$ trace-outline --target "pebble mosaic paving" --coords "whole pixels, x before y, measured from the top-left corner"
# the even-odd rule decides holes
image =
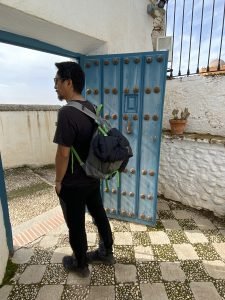
[[[157,299],[164,300],[210,300],[225,299],[225,221],[212,216],[164,199],[159,199],[158,219],[155,227],[151,227],[114,220],[110,220],[115,242],[114,251],[116,262],[114,266],[99,264],[90,266],[90,278],[81,279],[75,274],[66,272],[63,267],[61,261],[62,256],[70,251],[67,231],[56,234],[49,234],[41,238],[37,242],[15,251],[13,261],[20,264],[15,276],[9,283],[0,289],[0,300],[21,300],[55,300],[59,299],[68,300],[76,299],[85,300],[100,299],[131,300]],[[98,241],[97,231],[89,216],[86,222],[90,249],[96,248]]]

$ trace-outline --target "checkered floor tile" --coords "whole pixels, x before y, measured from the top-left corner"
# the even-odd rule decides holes
[[[89,266],[91,273],[89,278],[81,279],[74,274],[65,271],[61,262],[63,255],[68,255],[71,251],[66,230],[57,235],[48,234],[34,243],[16,251],[13,260],[19,267],[16,274],[9,284],[0,288],[0,299],[36,299],[40,300],[63,299],[69,300],[76,299],[110,299],[123,300],[127,299],[182,300],[187,299],[208,300],[225,299],[225,226],[224,221],[214,217],[210,217],[202,212],[191,209],[180,204],[159,199],[157,224],[154,228],[142,225],[133,224],[116,220],[110,220],[114,238],[114,254],[117,262],[113,267],[101,264]],[[88,242],[91,249],[97,247],[98,237],[96,229],[89,217],[86,223]]]

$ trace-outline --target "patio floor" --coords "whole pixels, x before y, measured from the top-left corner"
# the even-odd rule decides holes
[[[64,269],[61,262],[63,256],[71,253],[68,241],[67,229],[64,223],[59,206],[52,209],[32,219],[20,224],[14,228],[14,243],[16,250],[12,260],[19,265],[18,271],[10,283],[0,288],[0,299],[16,299],[20,300],[31,299],[46,300],[69,299],[109,299],[128,300],[132,299],[163,300],[169,299],[176,300],[182,299],[213,300],[225,299],[225,221],[205,212],[196,210],[174,202],[159,198],[158,205],[158,220],[155,228],[116,220],[110,220],[114,237],[114,252],[117,263],[113,266],[107,266],[102,264],[90,265],[91,274],[89,278],[82,279],[71,273],[67,273]],[[86,216],[86,227],[89,247],[92,249],[98,245],[98,237],[96,229],[89,215]],[[23,234],[24,240],[15,239],[19,236]]]

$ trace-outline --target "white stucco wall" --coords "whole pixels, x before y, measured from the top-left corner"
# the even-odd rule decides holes
[[[188,132],[194,132],[208,134],[225,136],[225,76],[216,76],[214,77],[210,76],[206,77],[202,76],[191,76],[191,77],[180,79],[167,80],[166,87],[166,92],[164,108],[163,128],[169,129],[169,119],[174,108],[183,109],[187,106],[191,114],[188,120],[188,124],[186,130]]]
[[[204,208],[213,211],[217,216],[225,216],[225,150],[224,145],[225,139],[220,141],[216,140],[217,144],[210,144],[208,140],[200,140],[196,141],[193,139],[172,138],[166,135],[162,140],[158,190],[159,194],[164,195],[166,198],[181,202],[189,206],[197,208]]]
[[[92,50],[91,53],[112,53],[152,51],[152,42],[151,35],[153,27],[153,18],[147,14],[147,6],[150,0],[106,0],[66,0],[62,2],[61,0],[25,0],[21,1],[13,0],[0,0],[0,4],[4,4],[9,7],[13,8],[52,24],[56,24],[61,27],[87,36],[106,42],[106,45],[100,47]],[[21,25],[26,16],[20,20],[20,24],[13,25],[14,20],[11,17],[9,24],[6,19],[3,25],[9,28],[15,33],[38,38],[38,33],[37,28],[32,28],[32,22],[28,28]],[[45,27],[46,33],[44,36],[39,33],[39,37],[43,37],[45,42],[50,42],[54,31],[51,31],[51,36],[48,37],[48,25],[46,22]],[[58,39],[66,41],[67,37],[66,31],[63,37],[54,32]],[[76,40],[75,38],[73,47],[76,51]],[[82,43],[82,39],[79,39],[79,43]],[[16,19],[16,13],[13,18]]]
[[[0,201],[0,284],[1,284],[4,277],[6,267],[8,259],[9,253],[7,244],[6,233],[3,218],[3,214],[1,202],[1,198]]]
[[[54,163],[55,152],[56,150],[56,145],[52,142],[53,140],[55,129],[55,124],[57,120],[57,110],[56,106],[46,107],[42,109],[41,106],[21,106],[20,110],[14,111],[9,109],[17,109],[15,105],[10,106],[5,105],[10,108],[2,112],[0,108],[0,148],[5,168],[20,166],[25,164],[32,165],[42,165]]]
[[[168,198],[175,200],[196,208],[206,208],[221,216],[225,216],[225,195],[224,191],[225,183],[225,150],[224,146],[225,128],[225,76],[204,77],[202,76],[193,76],[188,78],[167,80],[164,109],[163,124],[163,129],[170,129],[169,120],[171,117],[171,113],[174,108],[182,109],[187,106],[191,114],[185,131],[191,133],[197,133],[197,135],[191,135],[183,139],[179,138],[172,139],[168,136],[162,138],[161,154],[158,192]]]

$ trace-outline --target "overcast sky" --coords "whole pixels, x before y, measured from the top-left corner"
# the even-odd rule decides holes
[[[1,65],[0,74],[0,104],[45,104],[49,105],[60,104],[54,89],[54,83],[53,79],[55,76],[56,71],[55,62],[66,61],[71,60],[67,58],[38,51],[28,49],[11,45],[0,43],[0,67]]]
[[[184,2],[185,12],[183,32],[182,60],[181,65],[181,73],[187,73],[191,29],[192,11],[192,6],[194,1],[194,7],[193,22],[191,43],[190,64],[190,72],[195,74],[197,66],[199,47],[201,22],[202,8],[203,1],[204,3],[204,7],[202,28],[201,47],[199,64],[199,68],[203,67],[207,67],[209,50],[213,4],[214,0],[178,0],[176,3],[176,19],[175,26],[174,49],[174,59],[173,63],[174,75],[178,73],[180,58],[181,37],[182,29],[183,6]],[[212,36],[210,55],[210,60],[218,58],[220,49],[223,20],[225,0],[215,0],[215,1]],[[174,21],[173,17],[175,0],[169,0],[168,5],[167,36],[173,35],[173,29]],[[224,38],[225,32],[224,28],[221,57],[225,62],[225,42]]]
[[[70,59],[20,47],[0,43],[0,104],[60,104],[55,93],[53,80],[56,70],[54,63]],[[206,67],[208,58],[209,46],[209,41],[211,28],[212,10],[213,0],[204,0],[205,5],[203,22],[202,43],[202,47],[199,67]],[[194,0],[195,9],[194,7],[193,29],[191,59],[190,68],[190,72],[196,72],[198,53],[201,18],[201,11],[203,0]],[[221,39],[222,23],[225,0],[215,0],[215,10],[211,52],[210,59],[218,58]],[[186,73],[189,53],[188,51],[190,42],[191,16],[193,0],[185,0],[185,17],[183,37],[183,49],[182,54],[183,58],[181,68],[182,73]],[[177,7],[176,25],[174,43],[174,75],[178,74],[179,59],[180,55],[181,34],[181,30],[183,6],[183,0],[177,0]],[[173,35],[173,18],[174,0],[169,0],[168,8],[167,35]],[[225,60],[225,42],[223,36],[223,43],[221,59]]]

